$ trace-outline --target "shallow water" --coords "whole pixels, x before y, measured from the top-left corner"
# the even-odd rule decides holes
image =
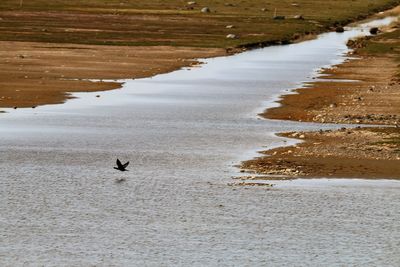
[[[281,265],[328,266],[398,266],[400,262],[400,183],[393,181],[333,180],[302,180],[277,182],[273,189],[233,187],[227,185],[238,172],[234,165],[251,158],[265,146],[285,145],[284,139],[274,136],[274,132],[317,129],[339,126],[263,120],[256,116],[267,106],[272,106],[279,95],[312,80],[319,69],[343,61],[347,39],[368,32],[361,27],[351,29],[343,34],[331,33],[321,35],[318,39],[298,44],[260,49],[229,57],[207,59],[201,68],[185,69],[172,73],[141,80],[127,80],[121,90],[97,93],[75,94],[78,98],[61,105],[15,110],[0,115],[0,265],[7,265],[102,266],[158,266],[162,265],[227,266]],[[132,161],[127,173],[116,173],[112,168],[116,157]],[[127,178],[125,183],[115,183],[116,178]],[[374,23],[388,24],[389,19]]]

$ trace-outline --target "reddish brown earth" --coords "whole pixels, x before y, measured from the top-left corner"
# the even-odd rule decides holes
[[[63,103],[65,99],[71,97],[69,93],[107,90],[119,88],[120,84],[116,82],[91,82],[86,79],[115,79],[148,77],[156,74],[169,72],[185,66],[189,66],[197,63],[193,58],[204,58],[225,55],[225,49],[170,47],[136,47],[60,44],[56,44],[0,41],[0,93],[0,107],[29,107],[38,105]]]
[[[280,102],[283,106],[266,110],[262,115],[267,118],[276,119],[314,122],[380,124],[389,125],[400,124],[400,84],[396,76],[398,69],[398,64],[394,57],[387,56],[375,57],[364,56],[355,60],[348,61],[334,69],[324,71],[323,74],[329,74],[324,79],[331,79],[339,81],[320,81],[309,84],[307,88],[299,89],[295,91],[299,94],[288,95],[284,96]],[[340,79],[356,81],[354,82],[341,82]]]
[[[279,148],[263,152],[267,156],[248,161],[243,164],[242,168],[248,171],[262,174],[267,179],[276,176],[283,176],[283,178],[317,177],[356,178],[393,178],[400,179],[400,129],[394,128],[362,128],[360,129],[345,129],[334,131],[288,133],[281,135],[290,138],[297,138],[303,142],[293,146]],[[244,177],[247,179],[253,179],[250,177]],[[260,177],[252,177],[256,180]]]

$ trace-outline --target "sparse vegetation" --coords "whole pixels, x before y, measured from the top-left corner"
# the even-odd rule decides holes
[[[357,40],[352,41],[348,44],[352,47],[357,48],[357,54],[368,55],[381,55],[390,54],[394,56],[399,57],[400,47],[400,30],[398,26],[389,32],[386,32],[378,36],[371,36]]]
[[[161,45],[209,47],[222,47],[243,46],[287,42],[304,34],[318,33],[332,27],[345,24],[352,20],[358,19],[400,3],[398,0],[338,0],[334,1],[316,0],[300,0],[296,1],[280,0],[263,1],[257,0],[205,1],[198,1],[194,4],[190,4],[186,1],[176,0],[163,1],[159,0],[140,1],[134,0],[74,0],[56,0],[52,1],[38,0],[25,1],[21,6],[19,0],[1,0],[0,5],[0,40],[70,43],[85,44],[126,45],[134,46],[143,45],[148,46]],[[273,20],[275,10],[287,19],[279,20]],[[199,12],[204,7],[210,7],[210,13]],[[227,34],[233,34],[240,38],[230,39],[226,38]],[[227,29],[225,25],[234,25],[234,28]],[[294,18],[300,15],[302,19]]]

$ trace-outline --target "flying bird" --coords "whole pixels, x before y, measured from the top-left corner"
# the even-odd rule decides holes
[[[117,165],[118,166],[113,168],[120,171],[129,171],[125,168],[129,165],[129,161],[124,164],[121,163],[119,159],[117,159],[116,163]]]

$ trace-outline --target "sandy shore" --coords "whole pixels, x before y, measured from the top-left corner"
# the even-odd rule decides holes
[[[296,94],[285,95],[279,102],[281,106],[267,110],[261,115],[270,119],[328,123],[384,125],[389,127],[358,128],[329,131],[290,133],[279,134],[282,136],[302,140],[298,145],[261,152],[266,156],[242,163],[242,168],[247,171],[267,175],[266,180],[276,175],[286,178],[303,177],[367,178],[393,178],[400,179],[400,124],[400,85],[398,73],[398,47],[400,43],[398,26],[396,25],[381,36],[351,42],[357,47],[352,55],[352,59],[331,69],[322,71],[323,76],[305,88],[296,90]]]

